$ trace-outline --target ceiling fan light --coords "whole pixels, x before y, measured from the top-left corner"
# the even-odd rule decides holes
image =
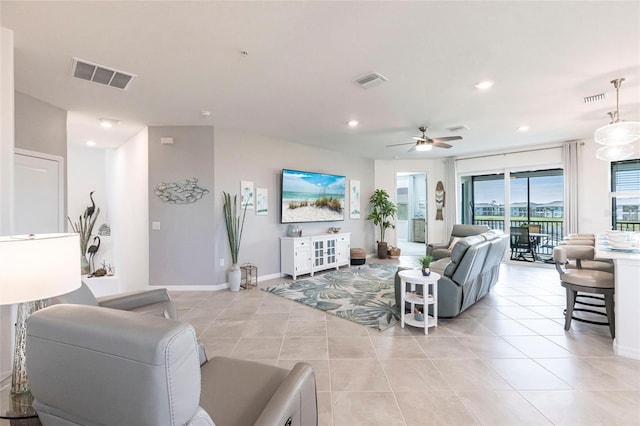
[[[121,123],[120,122],[119,120],[118,120],[107,118],[99,118],[100,124],[103,128],[111,128]]]
[[[620,161],[626,159],[630,157],[634,154],[634,149],[633,145],[628,144],[624,145],[611,145],[602,147],[596,151],[596,158],[605,161]]]
[[[415,150],[418,151],[424,152],[425,151],[429,151],[432,149],[432,145],[424,142],[417,144]]]
[[[601,127],[596,130],[594,134],[594,140],[598,143],[603,145],[612,146],[623,145],[631,143],[640,138],[640,122],[621,121],[617,121]]]
[[[494,84],[494,82],[489,80],[485,80],[485,81],[478,82],[475,86],[477,89],[484,90],[491,88]]]

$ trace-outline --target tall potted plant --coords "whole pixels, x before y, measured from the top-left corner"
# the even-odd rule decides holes
[[[380,189],[376,189],[369,200],[372,205],[372,210],[368,217],[369,220],[373,220],[373,224],[380,227],[380,238],[377,249],[379,258],[383,259],[387,257],[387,244],[385,241],[385,231],[390,228],[396,228],[392,222],[397,213],[397,208],[394,203],[390,200],[388,193],[384,190]]]
[[[247,207],[246,205],[242,206],[243,211],[240,217],[237,212],[237,195],[231,196],[229,193],[223,192],[223,209],[232,261],[232,264],[229,269],[229,285],[231,291],[240,291],[241,271],[238,262],[238,258],[243,230]]]

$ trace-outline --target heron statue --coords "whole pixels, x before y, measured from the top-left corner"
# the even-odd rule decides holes
[[[94,244],[88,247],[87,252],[88,254],[89,252],[89,258],[91,266],[91,271],[95,271],[94,257],[98,250],[100,246],[100,238],[96,235],[93,240]],[[97,239],[97,243],[96,245],[96,241]]]

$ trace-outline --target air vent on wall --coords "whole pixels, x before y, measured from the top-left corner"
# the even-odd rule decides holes
[[[129,86],[137,76],[133,74],[106,67],[73,57],[73,64],[71,73],[73,77],[120,89],[127,90]]]
[[[354,83],[365,89],[377,86],[390,80],[382,75],[376,72],[373,72],[366,75],[360,77],[354,80]]]
[[[603,93],[599,94],[590,96],[584,98],[584,103],[590,103],[600,101],[605,99],[605,93]]]

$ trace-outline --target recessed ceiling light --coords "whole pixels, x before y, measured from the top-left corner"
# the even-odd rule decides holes
[[[114,119],[104,118],[100,118],[99,120],[102,127],[106,128],[110,128],[120,123],[120,121]]]
[[[488,89],[494,85],[494,82],[489,80],[485,80],[487,81],[482,81],[476,84],[475,87],[481,90],[485,90]]]
[[[88,140],[86,143],[86,145],[92,147],[96,146],[96,142],[91,140]]]
[[[357,127],[359,123],[359,121],[357,120],[350,120],[348,123],[349,127]]]
[[[529,130],[529,126],[527,125],[523,125],[518,128],[518,131],[523,132],[525,132]]]

